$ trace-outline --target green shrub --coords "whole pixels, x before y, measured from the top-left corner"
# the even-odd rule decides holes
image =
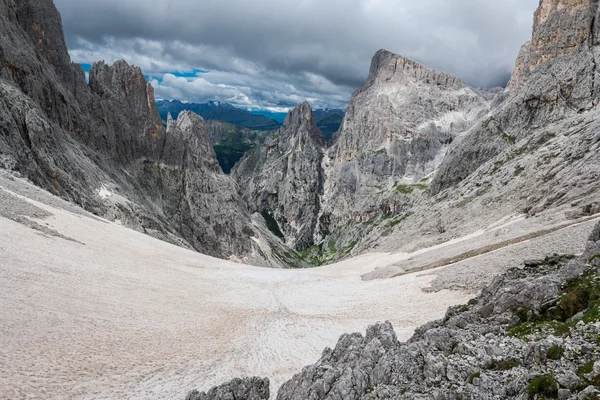
[[[592,361],[581,366],[578,370],[578,374],[581,375],[588,374],[592,372],[594,367],[594,362]]]
[[[547,357],[552,360],[560,360],[562,357],[564,353],[564,348],[558,345],[554,345],[548,350],[547,355]]]
[[[469,385],[470,384],[473,384],[474,379],[482,377],[480,372],[476,372],[472,374],[471,374],[468,380]]]
[[[510,370],[518,366],[518,362],[514,359],[506,359],[504,360],[496,361],[494,360],[490,368],[493,370],[500,371],[505,371]]]
[[[552,398],[556,398],[558,393],[558,386],[555,378],[551,375],[541,375],[543,376],[538,376],[532,380],[528,386],[528,394],[530,399],[533,399],[537,394]]]

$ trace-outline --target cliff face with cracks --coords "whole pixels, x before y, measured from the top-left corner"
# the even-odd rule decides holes
[[[321,165],[325,144],[322,134],[316,127],[311,108],[308,103],[303,103],[290,111],[282,127],[268,136],[265,141],[264,145],[252,151],[237,164],[231,174],[238,183],[243,198],[253,212],[262,213],[270,223],[272,230],[284,238],[288,246],[297,250],[304,250],[314,244],[313,236],[316,226],[320,203],[320,197],[323,193],[323,173]]]
[[[380,218],[392,218],[407,212],[427,188],[430,178],[442,161],[448,148],[458,135],[467,130],[481,114],[488,110],[488,102],[480,93],[466,85],[454,76],[431,69],[396,54],[381,49],[373,58],[369,76],[364,87],[356,91],[353,95],[340,130],[336,135],[333,143],[324,156],[323,168],[326,176],[318,226],[314,236],[319,241],[331,237],[342,243],[339,247],[349,247],[363,236],[364,232],[356,226]]]
[[[534,131],[550,124],[594,110],[598,102],[598,26],[596,22],[598,14],[598,2],[594,0],[543,0],[535,14],[532,40],[524,46],[518,59],[514,74],[508,87],[496,100],[489,115],[472,128],[464,138],[455,144],[441,166],[431,188],[436,193],[461,181],[487,161],[497,156],[517,141],[524,139]]]

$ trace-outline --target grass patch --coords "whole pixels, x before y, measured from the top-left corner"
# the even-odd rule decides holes
[[[532,399],[537,395],[541,395],[552,398],[557,398],[558,392],[558,387],[556,379],[551,375],[541,375],[543,376],[538,376],[532,380],[528,386],[528,394],[530,399]]]
[[[591,270],[579,277],[569,280],[563,288],[563,293],[556,306],[538,315],[530,314],[531,309],[525,308],[517,309],[514,313],[521,320],[519,324],[509,329],[509,336],[525,339],[530,335],[546,335],[551,333],[557,336],[564,336],[570,334],[570,329],[578,322],[573,320],[574,316],[583,314],[583,322],[588,323],[600,321],[600,281],[597,271]]]
[[[411,194],[416,191],[414,190],[424,191],[428,189],[428,185],[422,183],[412,184],[408,184],[410,185],[404,184],[396,183],[392,188],[391,190],[397,193],[404,194]]]
[[[514,176],[520,176],[525,170],[525,168],[520,165],[518,165],[515,167]]]
[[[485,194],[489,191],[489,188],[481,188],[475,193],[471,196],[469,196],[458,202],[453,206],[456,208],[461,208],[465,206],[473,201],[479,197],[483,196]]]
[[[505,133],[503,133],[502,136],[503,139],[507,141],[507,142],[511,144],[515,144],[516,142],[516,137],[512,135]]]
[[[504,360],[499,360],[501,361],[494,360],[491,365],[490,369],[497,371],[507,371],[515,368],[520,364],[514,359],[506,359]]]
[[[482,377],[480,372],[475,372],[469,376],[468,381],[469,384],[473,384],[474,379]]]
[[[301,259],[315,266],[322,266],[330,263],[349,254],[353,250],[357,243],[357,242],[353,240],[346,245],[338,249],[334,240],[329,240],[328,242],[315,245],[298,253]]]
[[[579,367],[578,372],[579,375],[589,374],[589,373],[593,372],[594,364],[593,360]]]
[[[564,353],[564,348],[558,345],[553,345],[547,352],[547,357],[552,360],[559,360],[563,357]]]

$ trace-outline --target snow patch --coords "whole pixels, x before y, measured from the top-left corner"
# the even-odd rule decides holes
[[[98,192],[99,196],[103,199],[107,199],[109,197],[113,195],[104,185],[102,185]]]

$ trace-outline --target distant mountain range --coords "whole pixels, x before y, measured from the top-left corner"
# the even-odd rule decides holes
[[[324,137],[326,141],[330,141],[335,133],[337,132],[341,125],[345,114],[345,110],[335,109],[317,109],[313,111],[313,118],[315,119],[316,125],[322,132]]]
[[[207,103],[197,104],[199,103],[185,103],[175,100],[162,100],[157,102],[157,106],[161,117],[166,122],[168,113],[171,113],[173,118],[177,118],[180,112],[185,110],[194,112],[206,120],[216,120],[225,122],[254,130],[268,131],[278,129],[282,124],[263,115],[255,115],[246,110],[235,107],[228,103],[212,101]]]
[[[170,113],[174,119],[182,111],[186,110],[191,111],[201,116],[206,120],[216,120],[225,122],[253,130],[267,131],[279,129],[283,123],[287,113],[278,113],[267,111],[261,111],[251,112],[234,106],[228,103],[213,101],[201,104],[197,103],[185,103],[175,100],[159,100],[157,105],[161,118],[166,122],[168,113]],[[313,113],[317,126],[322,132],[325,140],[329,141],[341,125],[344,115],[344,110],[336,109],[316,109]]]

